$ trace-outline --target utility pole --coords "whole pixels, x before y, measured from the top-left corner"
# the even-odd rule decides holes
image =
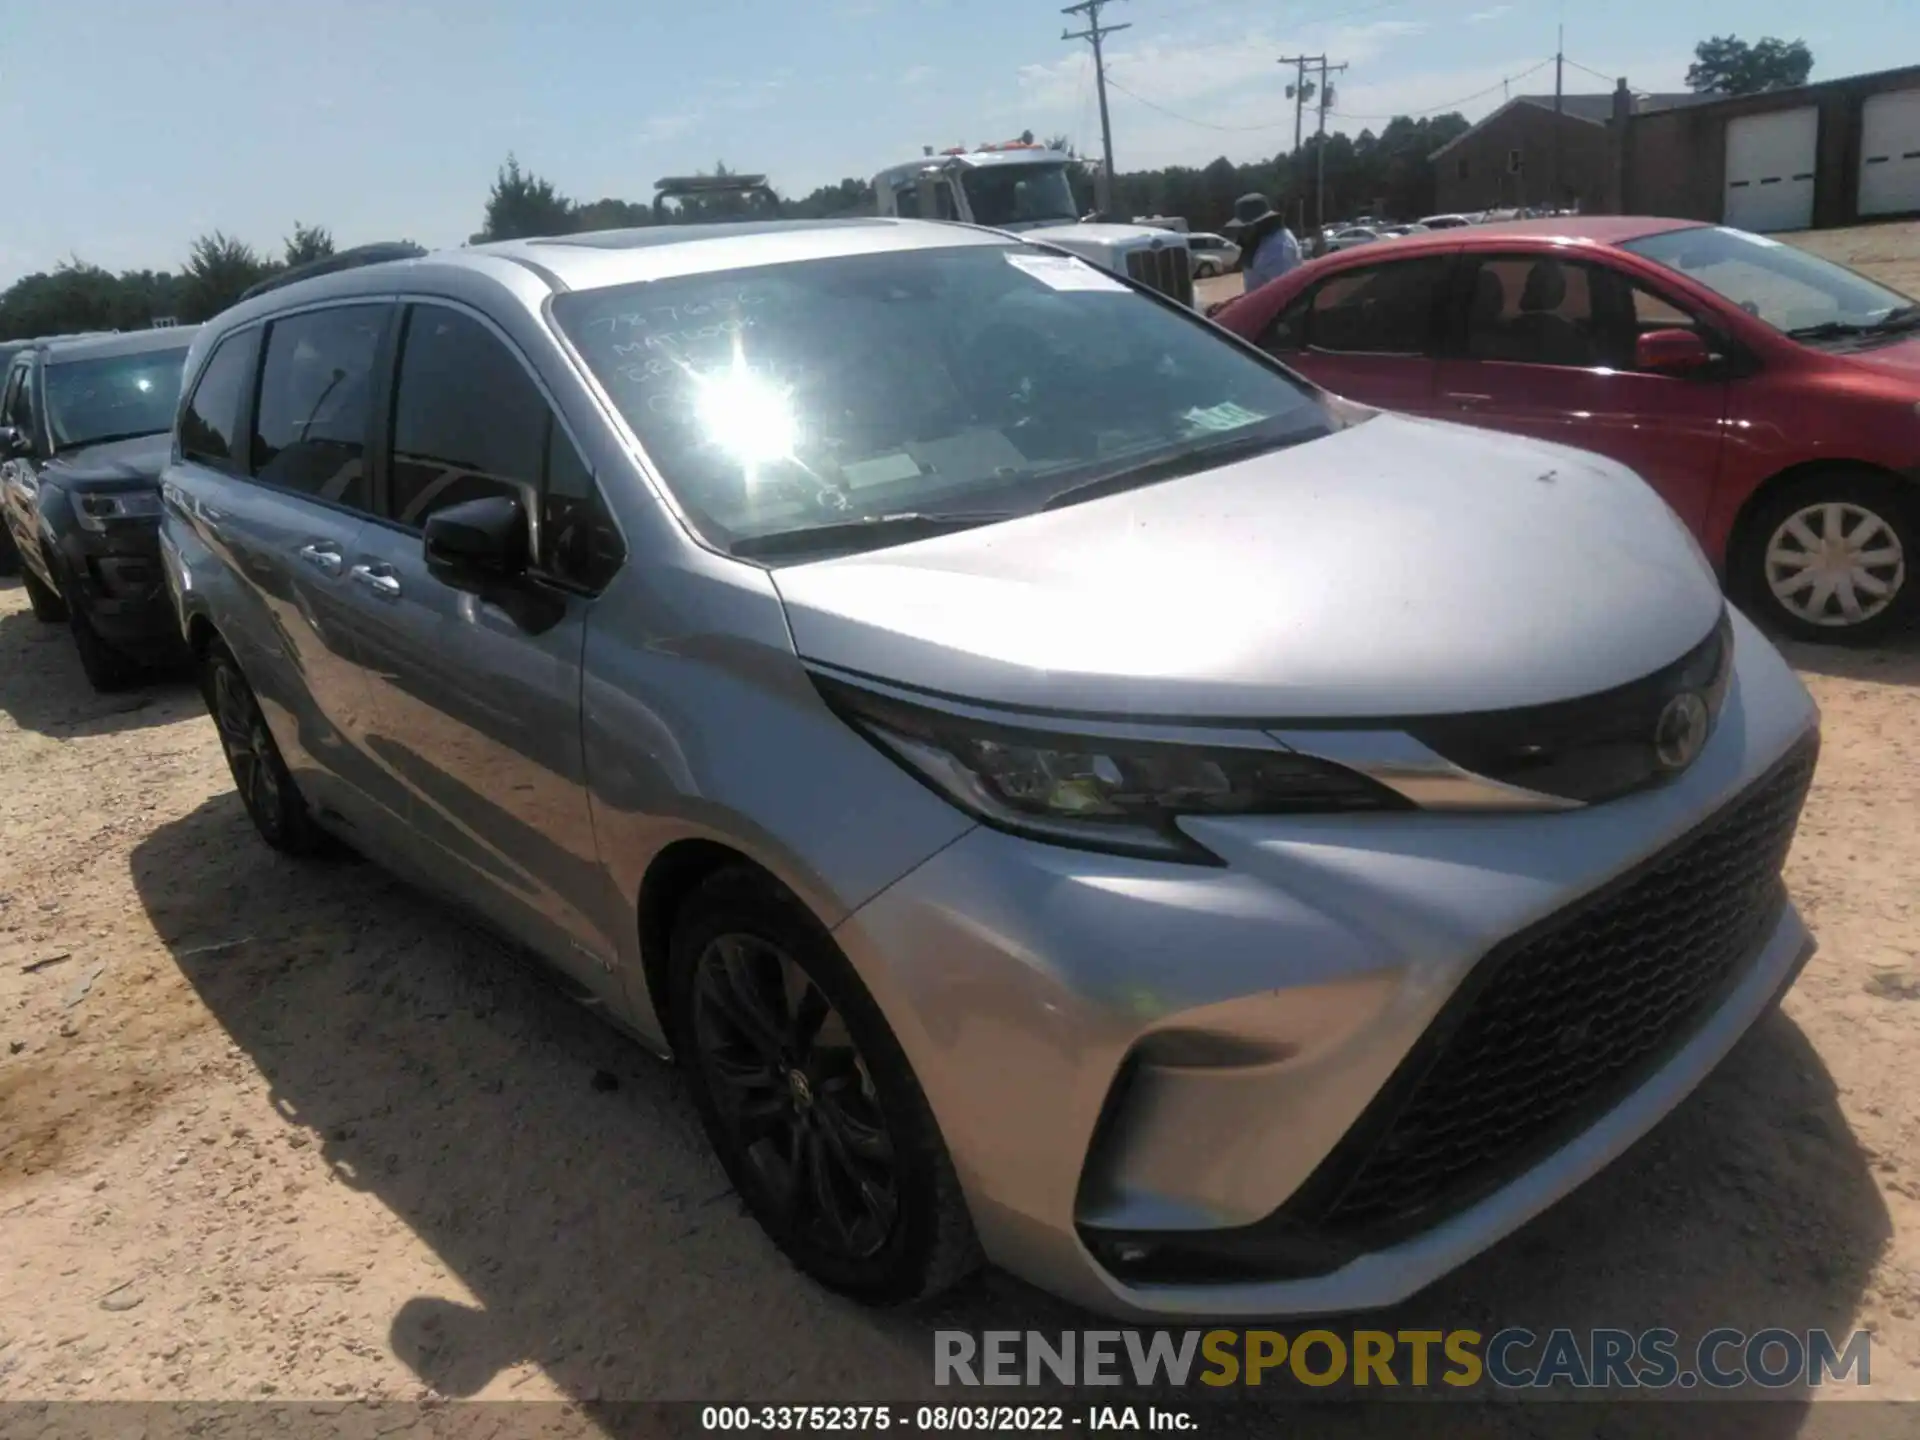
[[[1304,106],[1311,86],[1306,77],[1307,65],[1322,63],[1326,57],[1301,55],[1279,58],[1277,62],[1282,65],[1293,64],[1296,68],[1296,82],[1287,89],[1296,103],[1295,142],[1292,153],[1293,163],[1290,169],[1290,176],[1296,192],[1297,223],[1302,233],[1306,231],[1305,214],[1305,187],[1298,173],[1298,162],[1302,147]]]
[[[1097,208],[1104,217],[1111,209],[1114,165],[1102,42],[1106,36],[1131,27],[1127,24],[1101,26],[1100,9],[1112,0],[1081,0],[1079,3],[1063,7],[1061,13],[1069,15],[1086,14],[1088,28],[1081,32],[1063,31],[1062,40],[1090,40],[1092,47],[1095,67],[1102,137],[1103,163],[1096,198]]]
[[[1553,137],[1548,208],[1555,210],[1560,209],[1562,138],[1564,39],[1564,24],[1560,24],[1558,33],[1555,62],[1555,100],[1554,107],[1555,121]]]
[[[1325,226],[1324,184],[1325,132],[1327,111],[1331,100],[1331,92],[1328,82],[1329,73],[1344,72],[1348,64],[1329,65],[1324,55],[1319,60],[1319,76],[1317,96],[1318,115],[1316,157],[1316,207],[1315,228]]]

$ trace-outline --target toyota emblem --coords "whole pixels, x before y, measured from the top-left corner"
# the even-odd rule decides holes
[[[1674,696],[1664,706],[1654,728],[1653,742],[1656,759],[1662,770],[1673,773],[1682,770],[1696,758],[1706,739],[1708,728],[1708,709],[1700,694],[1689,691]]]

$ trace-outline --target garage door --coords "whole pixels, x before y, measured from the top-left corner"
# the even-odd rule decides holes
[[[1857,209],[1861,216],[1920,211],[1920,88],[1874,95],[1864,103],[1862,118],[1862,158]]]
[[[1813,212],[1818,126],[1818,108],[1807,107],[1744,117],[1730,121],[1727,128],[1724,224],[1757,232],[1810,228]]]

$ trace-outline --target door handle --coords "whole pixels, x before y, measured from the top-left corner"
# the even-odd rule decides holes
[[[397,577],[385,566],[378,567],[362,564],[353,566],[349,573],[350,578],[384,598],[397,598],[401,592],[401,586]]]
[[[1461,392],[1445,392],[1443,398],[1453,402],[1462,408],[1472,408],[1493,402],[1494,397],[1489,394]]]
[[[336,577],[340,574],[344,563],[341,555],[337,549],[309,543],[298,550],[300,558],[329,576]]]

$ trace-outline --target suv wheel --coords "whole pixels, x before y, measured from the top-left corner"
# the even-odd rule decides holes
[[[36,575],[30,566],[23,562],[20,568],[23,585],[28,597],[32,613],[36,619],[46,623],[57,623],[67,619],[67,609],[59,594]]]
[[[140,674],[139,667],[100,636],[83,604],[75,600],[70,587],[60,597],[86,679],[97,692],[110,693],[124,690],[137,680]]]
[[[1211,278],[1218,273],[1215,263],[1209,260],[1201,260],[1195,267],[1196,278]]]
[[[1871,472],[1836,469],[1811,475],[1769,498],[1753,517],[1736,564],[1735,585],[1760,617],[1796,639],[1863,644],[1878,639],[1913,615],[1920,598],[1914,567],[1920,564],[1920,502],[1909,486]]]
[[[201,687],[243,805],[262,838],[275,849],[294,855],[310,855],[326,849],[326,836],[315,823],[275,744],[254,694],[230,651],[221,641],[211,641],[200,667]]]
[[[757,872],[743,867],[720,872],[700,887],[681,910],[670,945],[671,1014],[674,1048],[688,1074],[705,1130],[731,1181],[767,1234],[798,1268],[829,1288],[869,1303],[894,1304],[926,1298],[949,1288],[979,1264],[978,1247],[955,1173],[922,1092],[881,1012],[831,938],[796,899]]]

